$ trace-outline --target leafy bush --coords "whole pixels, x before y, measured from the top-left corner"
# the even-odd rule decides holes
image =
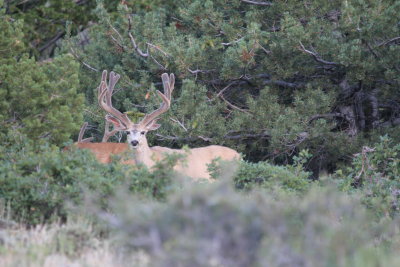
[[[87,151],[78,150],[73,148],[68,151],[62,151],[56,146],[35,146],[33,142],[19,135],[9,138],[0,149],[0,199],[9,204],[15,218],[29,224],[34,224],[59,218],[65,219],[67,214],[64,204],[69,201],[79,206],[87,193],[91,192],[96,194],[103,207],[107,207],[107,197],[113,195],[116,189],[122,186],[129,188],[132,192],[136,192],[159,199],[164,197],[170,186],[172,173],[173,159],[160,163],[152,173],[145,166],[139,166],[136,170],[129,166],[116,163],[106,165],[98,163],[94,156]]]
[[[398,263],[400,259],[396,253],[392,230],[397,226],[386,223],[374,224],[369,215],[356,198],[350,197],[340,193],[331,188],[311,190],[303,197],[259,190],[246,194],[239,193],[225,183],[217,182],[208,186],[200,185],[189,187],[178,193],[169,197],[166,203],[149,203],[121,194],[114,202],[113,214],[104,217],[113,230],[113,234],[119,241],[122,251],[129,253],[139,250],[145,250],[149,255],[149,266],[311,266],[373,266]]]
[[[266,162],[262,162],[254,163],[242,161],[238,171],[234,178],[235,188],[247,190],[260,186],[263,188],[268,188],[279,187],[288,191],[297,191],[302,192],[307,190],[311,184],[309,177],[310,173],[304,171],[300,168],[296,166],[276,166]]]
[[[342,170],[336,171],[336,177],[340,179],[340,188],[345,191],[361,191],[363,195],[363,202],[376,213],[377,217],[400,215],[400,144],[394,143],[392,139],[387,136],[383,136],[378,143],[371,147],[364,146],[361,153],[356,154],[350,166]]]

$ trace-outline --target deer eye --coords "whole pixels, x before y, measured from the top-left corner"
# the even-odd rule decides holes
[[[128,135],[130,135],[130,132],[128,131],[125,133]]]
[[[143,131],[142,130],[141,135],[144,135],[145,133],[145,131]]]

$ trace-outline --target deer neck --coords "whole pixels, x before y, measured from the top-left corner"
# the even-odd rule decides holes
[[[150,168],[155,164],[154,160],[152,158],[152,154],[153,154],[151,149],[148,145],[147,140],[143,140],[140,145],[136,148],[131,148],[131,149],[133,152],[133,157],[136,164],[143,164]]]

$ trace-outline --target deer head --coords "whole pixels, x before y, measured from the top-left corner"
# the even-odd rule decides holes
[[[115,84],[119,81],[120,75],[110,72],[108,84],[107,83],[107,72],[105,69],[102,74],[102,79],[98,89],[98,100],[100,107],[108,113],[105,118],[107,122],[112,124],[114,127],[113,131],[107,133],[107,138],[118,131],[126,131],[127,135],[127,140],[130,146],[135,149],[141,146],[148,146],[146,136],[147,132],[158,129],[161,125],[157,123],[159,116],[169,110],[171,102],[171,95],[174,88],[175,78],[173,74],[162,73],[162,80],[164,89],[164,93],[161,93],[158,89],[156,92],[162,100],[160,107],[156,110],[150,113],[145,115],[141,121],[137,123],[133,123],[126,114],[122,113],[113,107],[111,100]]]

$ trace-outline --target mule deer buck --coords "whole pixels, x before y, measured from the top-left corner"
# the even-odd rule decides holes
[[[208,166],[215,159],[220,159],[226,161],[232,161],[239,160],[240,156],[238,152],[227,147],[214,145],[198,148],[193,148],[188,150],[174,149],[159,146],[149,147],[146,136],[147,132],[158,129],[161,125],[157,123],[160,116],[169,110],[171,103],[171,95],[174,88],[175,78],[173,73],[169,75],[165,73],[161,75],[164,89],[164,94],[157,90],[157,94],[162,100],[160,107],[151,113],[145,115],[141,121],[137,123],[133,123],[127,115],[112,107],[112,96],[114,88],[120,77],[117,73],[111,72],[109,76],[109,80],[107,85],[107,72],[105,69],[102,74],[102,79],[98,89],[98,100],[100,107],[107,112],[106,121],[113,124],[114,128],[109,134],[113,134],[119,131],[125,131],[127,135],[127,144],[109,143],[82,143],[77,147],[87,148],[96,154],[98,160],[102,155],[123,153],[129,147],[132,157],[129,161],[123,162],[129,164],[143,164],[150,168],[154,166],[156,162],[164,159],[166,155],[175,153],[187,155],[183,162],[179,162],[174,168],[177,172],[196,179],[201,178],[211,179],[208,170]]]

